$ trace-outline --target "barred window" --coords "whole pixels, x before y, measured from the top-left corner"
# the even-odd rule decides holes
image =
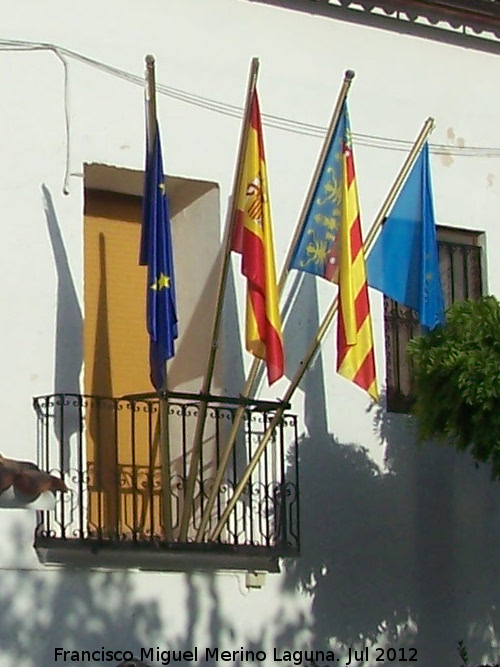
[[[438,227],[438,240],[440,272],[446,309],[454,302],[481,297],[482,292],[482,249],[480,244],[481,234],[473,232],[443,227]],[[420,329],[415,311],[399,304],[388,297],[384,297],[384,312],[386,359],[387,410],[394,412],[407,412],[412,405],[410,370],[406,350],[407,344],[415,335],[419,335]]]

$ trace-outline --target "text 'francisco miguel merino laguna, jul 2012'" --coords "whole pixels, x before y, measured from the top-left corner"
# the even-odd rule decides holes
[[[137,654],[129,650],[111,650],[104,647],[91,651],[68,650],[61,647],[54,648],[54,662],[82,662],[91,660],[95,662],[130,661],[137,657],[142,661],[155,661],[165,666],[175,662],[206,662],[212,664],[220,661],[233,663],[252,662],[262,663],[268,659],[278,663],[283,663],[283,667],[290,665],[297,667],[302,665],[337,664],[343,659],[345,667],[368,660],[372,657],[377,661],[386,661],[392,662],[396,660],[407,662],[417,662],[417,648],[381,648],[364,646],[353,648],[348,647],[342,652],[330,650],[296,650],[292,651],[275,648],[269,653],[263,650],[246,650],[242,647],[235,650],[227,650],[216,647],[200,649],[196,646],[191,650],[165,650],[159,647],[141,648]]]

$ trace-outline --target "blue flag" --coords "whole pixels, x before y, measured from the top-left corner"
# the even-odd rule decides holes
[[[154,147],[150,154],[146,145],[146,166],[143,196],[143,217],[139,265],[147,265],[147,328],[150,338],[150,372],[151,382],[158,391],[165,387],[165,362],[175,354],[174,341],[178,336],[174,271],[171,230],[165,185],[159,128],[156,124]]]
[[[438,250],[433,205],[428,146],[426,142],[384,224],[381,232],[367,260],[368,284],[400,303],[416,311],[421,325],[430,331],[444,322],[444,302],[440,276]]]
[[[342,212],[343,166],[343,150],[346,129],[349,130],[347,104],[344,102],[338,122],[326,153],[325,157],[301,231],[290,262],[290,268],[320,276],[330,281],[334,280],[337,273],[337,244],[335,243],[340,224]]]

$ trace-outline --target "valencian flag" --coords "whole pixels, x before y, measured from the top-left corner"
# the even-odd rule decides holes
[[[269,385],[273,383],[284,374],[284,361],[282,331],[277,287],[273,237],[266,165],[259,105],[255,88],[252,95],[248,132],[242,160],[241,176],[235,202],[235,214],[231,250],[241,254],[241,271],[247,279],[246,336],[246,349],[255,356],[266,361]]]
[[[317,182],[291,262],[290,267],[316,275],[339,285],[339,300],[337,346],[337,369],[339,373],[364,389],[376,400],[378,396],[375,367],[372,329],[356,181],[347,105],[345,101]]]
[[[341,221],[338,236],[338,266],[339,301],[337,347],[337,369],[340,374],[354,382],[367,391],[374,400],[378,400],[374,353],[372,327],[360,217],[359,203],[348,114],[345,109],[345,125],[342,155],[342,164],[343,170],[342,189]]]
[[[158,124],[156,123],[153,151],[149,151],[146,145],[147,160],[144,183],[142,232],[139,265],[147,265],[147,328],[150,338],[150,372],[151,382],[158,391],[165,387],[165,362],[174,355],[174,341],[178,336],[175,287],[171,232],[160,139]]]
[[[421,325],[426,329],[431,330],[444,322],[444,302],[440,276],[438,251],[432,194],[428,144],[426,142],[384,224],[367,262],[369,284],[401,304],[413,309],[417,312]]]

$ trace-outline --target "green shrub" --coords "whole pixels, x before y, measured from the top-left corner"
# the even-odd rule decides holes
[[[477,462],[487,462],[492,465],[492,478],[500,478],[500,304],[494,297],[490,296],[478,300],[455,303],[448,311],[446,325],[411,341],[407,349],[412,369],[414,402],[413,411],[417,418],[420,439],[436,438],[454,445],[459,451],[468,449]]]

